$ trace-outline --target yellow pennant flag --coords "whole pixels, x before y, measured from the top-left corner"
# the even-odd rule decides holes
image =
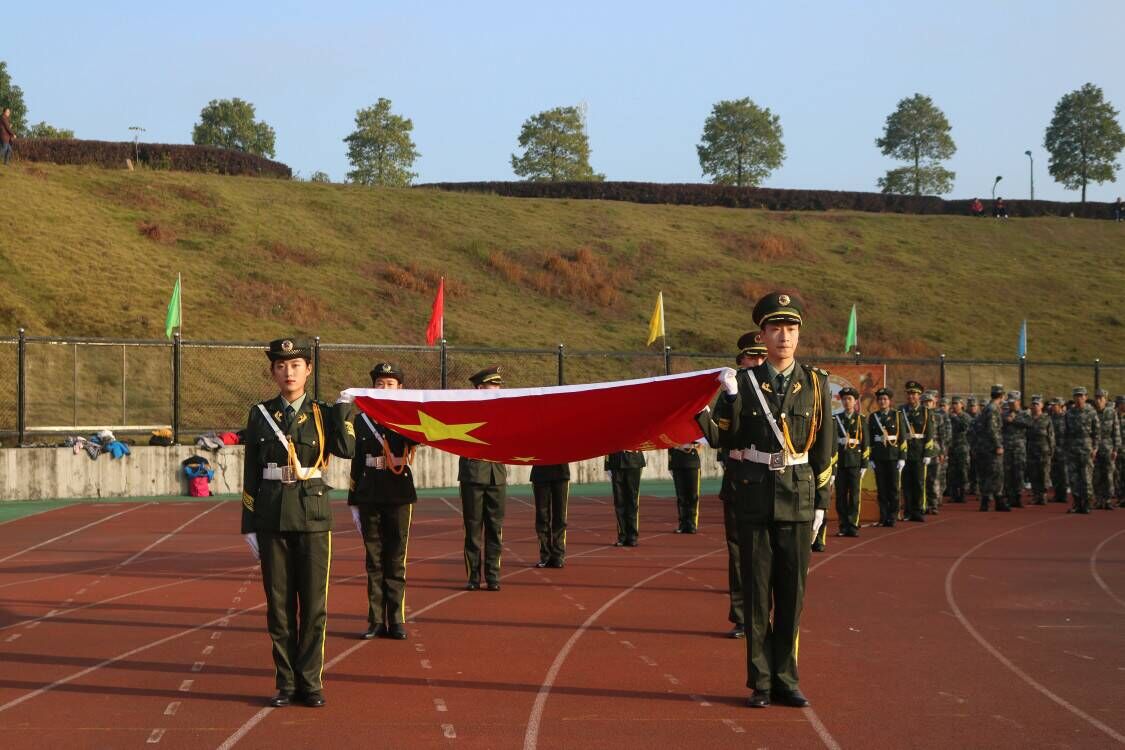
[[[658,295],[655,307],[650,322],[648,339],[645,346],[650,345],[659,337],[665,337],[664,313],[662,291]]]

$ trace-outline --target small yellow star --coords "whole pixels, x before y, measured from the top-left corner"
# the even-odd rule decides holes
[[[533,461],[537,460],[537,458],[533,456],[529,457],[513,457],[511,460],[514,462],[529,463]]]
[[[485,445],[489,444],[469,434],[474,430],[486,424],[485,422],[460,424],[446,424],[435,418],[419,410],[418,414],[419,424],[412,425],[402,424],[391,424],[391,426],[405,431],[423,434],[428,442],[432,442],[444,440],[456,440]]]

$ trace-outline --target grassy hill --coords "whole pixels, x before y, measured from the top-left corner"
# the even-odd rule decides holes
[[[177,272],[183,272],[185,337],[260,341],[290,332],[316,334],[331,342],[421,343],[437,278],[447,277],[447,338],[455,345],[641,349],[657,290],[664,290],[669,344],[678,350],[730,352],[737,337],[751,326],[750,311],[757,296],[773,287],[798,292],[808,303],[805,351],[838,354],[850,306],[858,301],[861,350],[873,355],[1011,358],[1020,320],[1028,318],[1032,359],[1125,361],[1125,266],[1125,223],[1053,218],[998,221],[965,217],[762,211],[584,201],[515,199],[424,190],[395,190],[153,171],[128,172],[23,163],[0,171],[0,334],[25,326],[30,333],[153,338],[163,336],[164,309]]]

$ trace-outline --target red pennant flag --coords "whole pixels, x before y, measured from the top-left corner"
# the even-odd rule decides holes
[[[441,277],[432,310],[432,315],[426,331],[426,337],[427,345],[433,346],[444,337],[444,277]]]
[[[711,401],[718,387],[721,368],[676,375],[616,382],[537,388],[483,390],[412,390],[348,389],[358,408],[374,420],[410,438],[457,455],[511,464],[553,464],[584,460],[627,449],[650,450],[679,446],[703,437],[694,417]]]

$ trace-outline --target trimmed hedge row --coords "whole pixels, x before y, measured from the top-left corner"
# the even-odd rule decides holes
[[[265,176],[292,179],[292,171],[287,165],[258,156],[224,148],[197,145],[138,143],[135,151],[133,142],[113,142],[73,139],[17,139],[13,145],[13,154],[27,161],[74,165],[93,165],[114,169],[125,168],[127,158],[150,168],[231,175]]]
[[[535,198],[615,200],[639,203],[729,207],[792,211],[850,210],[854,211],[921,214],[969,214],[971,200],[946,200],[931,196],[892,195],[866,192],[736,187],[706,184],[625,182],[494,182],[433,183],[416,186],[450,191],[490,193],[510,197]],[[1107,203],[1074,203],[1014,200],[1005,202],[1010,216],[1078,216],[1088,218],[1112,218],[1112,206]],[[987,216],[991,214],[991,199],[981,198]]]

